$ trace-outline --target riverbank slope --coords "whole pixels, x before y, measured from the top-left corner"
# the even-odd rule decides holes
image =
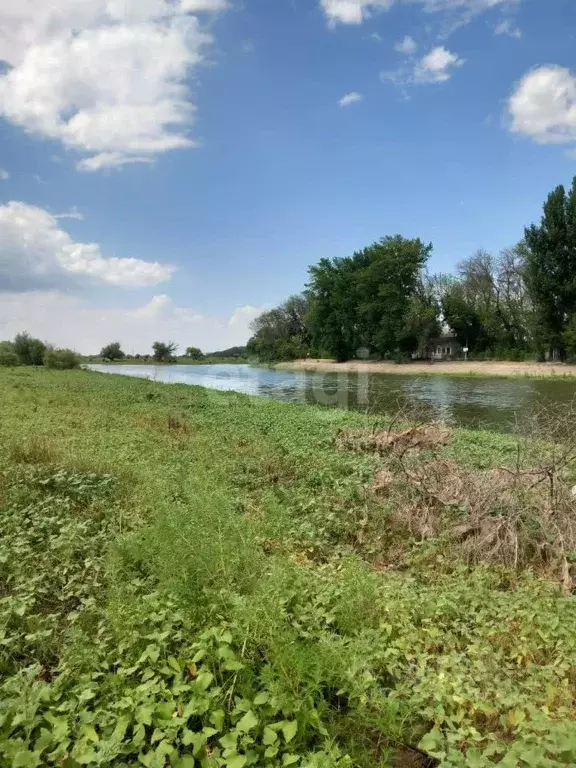
[[[239,394],[91,372],[0,368],[0,670],[0,764],[7,766],[143,765],[152,768],[403,768],[576,764],[576,603],[572,597],[571,557],[576,548],[569,453],[508,435],[431,427],[411,429],[388,418],[313,406],[289,405]]]
[[[402,364],[386,361],[371,362],[351,361],[340,363],[325,359],[303,359],[295,361],[278,363],[274,366],[281,370],[369,373],[408,375],[442,375],[459,376],[512,377],[519,376],[549,378],[576,376],[576,365],[556,363],[514,362],[506,361],[469,361],[437,362],[433,363],[418,361]]]

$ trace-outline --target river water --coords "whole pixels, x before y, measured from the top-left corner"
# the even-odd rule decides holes
[[[190,384],[223,391],[228,390],[262,396],[285,402],[313,403],[361,410],[372,413],[396,412],[399,407],[417,408],[422,415],[431,420],[441,420],[454,425],[494,428],[505,431],[511,430],[517,422],[531,416],[544,404],[570,404],[576,397],[576,379],[542,380],[523,378],[461,378],[438,375],[419,376],[415,375],[284,371],[247,365],[103,365],[87,365],[92,370],[144,378],[161,382]]]

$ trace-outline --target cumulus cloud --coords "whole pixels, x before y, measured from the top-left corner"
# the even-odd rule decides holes
[[[404,88],[408,86],[422,84],[437,84],[445,82],[450,79],[455,70],[464,64],[465,60],[442,46],[437,46],[420,59],[407,65],[402,66],[395,70],[380,72],[381,81],[388,81],[399,87]]]
[[[410,36],[405,36],[402,40],[397,42],[394,47],[397,52],[407,55],[411,55],[415,53],[418,47],[416,41]]]
[[[147,303],[135,309],[92,306],[75,297],[56,291],[37,291],[24,294],[0,292],[0,339],[11,338],[25,328],[32,334],[57,345],[70,347],[87,354],[97,354],[103,345],[113,340],[119,340],[127,352],[149,353],[154,340],[174,340],[182,350],[191,345],[210,351],[244,344],[251,335],[249,323],[264,310],[250,306],[241,307],[222,317],[204,315],[191,308],[178,306],[165,294],[155,296]]]
[[[338,102],[339,106],[346,107],[358,102],[362,100],[362,95],[357,92],[351,92],[344,95]]]
[[[213,40],[192,13],[222,10],[226,5],[225,0],[29,0],[4,0],[0,8],[0,59],[10,65],[0,78],[0,114],[28,132],[60,141],[67,147],[88,156],[80,160],[79,169],[89,171],[137,162],[151,162],[158,153],[194,145],[188,131],[195,115],[186,82],[189,73],[203,62],[206,47]]]
[[[65,284],[70,285],[82,281],[128,287],[152,286],[169,279],[174,271],[173,267],[155,262],[149,262],[134,258],[103,257],[98,244],[75,242],[59,224],[58,218],[44,209],[21,202],[12,201],[0,207],[0,285],[15,291],[26,291],[34,287]]]
[[[496,7],[513,7],[519,0],[320,0],[320,7],[324,12],[330,25],[333,26],[338,23],[345,24],[360,24],[377,11],[388,11],[394,4],[403,2],[420,5],[425,12],[430,13],[444,12],[458,15],[462,24],[469,21],[476,15]]]
[[[576,143],[576,74],[563,67],[550,65],[538,67],[526,73],[515,88],[508,101],[508,109],[510,120],[510,130],[528,137],[540,144]]]
[[[0,180],[5,181],[9,179],[10,177],[10,173],[6,170],[2,168],[0,168]]]

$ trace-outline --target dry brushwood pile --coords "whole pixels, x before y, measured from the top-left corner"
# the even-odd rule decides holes
[[[390,510],[389,522],[393,530],[408,541],[426,541],[440,543],[446,555],[456,555],[469,563],[498,563],[515,568],[533,568],[546,576],[559,579],[566,593],[571,593],[576,586],[576,567],[572,567],[572,555],[576,550],[576,496],[573,491],[576,460],[576,445],[568,444],[543,445],[539,465],[526,465],[522,439],[518,441],[515,464],[486,470],[470,469],[444,457],[443,450],[451,442],[451,431],[442,425],[422,425],[399,429],[393,427],[341,430],[335,442],[340,449],[378,455],[381,463],[368,490]]]

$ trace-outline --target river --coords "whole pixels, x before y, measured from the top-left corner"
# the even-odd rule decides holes
[[[223,391],[233,391],[262,396],[285,402],[311,403],[357,409],[373,413],[395,412],[400,407],[417,408],[422,415],[431,420],[441,420],[453,425],[491,428],[509,432],[517,422],[531,416],[544,404],[570,404],[576,397],[576,379],[546,380],[523,378],[464,378],[435,375],[429,376],[285,371],[242,364],[234,365],[87,365],[92,370],[144,378],[161,382],[190,384]]]

